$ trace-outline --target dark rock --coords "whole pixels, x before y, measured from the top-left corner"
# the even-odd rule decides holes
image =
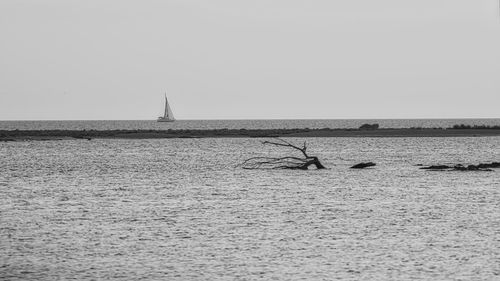
[[[374,166],[377,164],[372,162],[371,162],[368,162],[364,163],[360,163],[355,165],[350,168],[354,169],[361,169]]]
[[[480,164],[478,165],[468,165],[466,169],[466,171],[492,171],[494,170],[487,168],[489,167],[483,167],[485,166]]]
[[[487,164],[471,165],[465,166],[461,164],[458,164],[451,167],[452,166],[442,165],[435,165],[419,168],[422,169],[440,171],[444,170],[453,171],[492,171],[490,168],[494,166],[497,166],[495,162],[491,163],[493,164]]]
[[[479,170],[479,167],[475,165],[468,165],[467,168],[468,171],[475,171]]]
[[[487,163],[482,163],[478,165],[476,165],[480,168],[500,168],[500,163],[498,162],[493,162],[489,164]]]
[[[451,169],[452,167],[445,165],[431,165],[433,166],[423,167],[419,169],[434,170],[440,170]]]

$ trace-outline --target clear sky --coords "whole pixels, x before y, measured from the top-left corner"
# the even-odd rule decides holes
[[[345,118],[500,118],[500,21],[498,0],[158,0],[0,0],[0,120],[56,119],[154,119],[163,112],[163,93],[167,90],[176,119]]]

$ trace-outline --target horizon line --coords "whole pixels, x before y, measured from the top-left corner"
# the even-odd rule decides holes
[[[436,117],[423,117],[401,118],[389,118],[383,117],[381,118],[233,118],[217,119],[213,118],[201,119],[190,118],[182,119],[176,119],[176,121],[249,121],[253,120],[258,121],[273,120],[277,121],[298,120],[462,120],[485,119],[500,119],[500,117],[442,117],[444,118]],[[156,122],[156,119],[0,119],[0,122],[4,122],[41,121],[149,121]]]

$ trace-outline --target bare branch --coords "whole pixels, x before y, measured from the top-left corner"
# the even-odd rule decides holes
[[[238,165],[244,169],[296,169],[307,170],[309,166],[314,165],[318,169],[323,169],[325,168],[320,162],[318,158],[314,156],[308,156],[306,152],[307,146],[305,141],[302,148],[301,148],[285,140],[278,138],[275,139],[278,141],[263,141],[262,143],[265,145],[273,145],[283,147],[287,147],[295,149],[300,151],[304,156],[304,158],[295,157],[291,156],[281,157],[254,157],[247,159],[242,163]]]
[[[306,158],[309,157],[306,152],[307,147],[306,146],[306,142],[304,142],[304,144],[303,148],[301,148],[290,143],[280,138],[276,138],[276,140],[280,141],[281,143],[269,141],[265,141],[261,143],[265,144],[269,144],[279,146],[288,147],[299,150]]]

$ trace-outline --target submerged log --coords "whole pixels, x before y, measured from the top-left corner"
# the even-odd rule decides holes
[[[372,162],[371,162],[368,162],[364,163],[360,163],[355,165],[349,168],[354,169],[363,169],[369,167],[375,166],[377,164]]]

